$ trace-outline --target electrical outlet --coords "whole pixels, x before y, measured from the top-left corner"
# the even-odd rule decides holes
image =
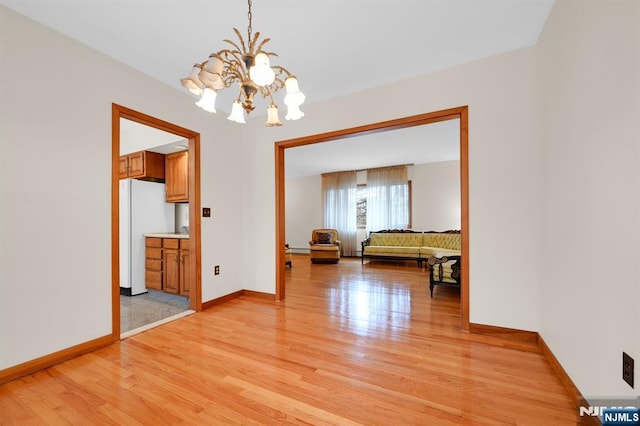
[[[220,266],[218,265],[217,264],[214,268],[214,275],[219,275],[220,273]]]
[[[629,384],[634,389],[634,359],[624,352],[623,353],[623,380]]]
[[[204,207],[202,210],[202,213],[203,217],[210,217],[211,215],[211,209],[209,208]]]

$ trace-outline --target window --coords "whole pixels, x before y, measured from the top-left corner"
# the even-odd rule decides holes
[[[411,228],[412,219],[411,215],[412,197],[412,192],[411,181],[409,181],[405,184],[395,185],[395,189],[392,189],[392,193],[397,193],[402,196],[396,196],[392,195],[391,202],[398,202],[404,205],[390,209],[395,210],[406,211],[408,215],[407,228]],[[356,199],[356,207],[357,225],[358,229],[367,229],[367,201],[368,189],[366,184],[360,184],[357,186]]]
[[[357,186],[356,203],[357,227],[360,229],[366,229],[366,217],[367,195],[367,185],[361,184]]]

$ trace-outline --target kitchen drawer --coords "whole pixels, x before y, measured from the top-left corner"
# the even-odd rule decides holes
[[[151,271],[147,270],[145,275],[146,279],[146,287],[149,289],[162,290],[162,272],[158,271]]]
[[[146,247],[152,247],[161,248],[162,246],[162,238],[146,237],[146,244],[145,242]]]
[[[178,249],[179,247],[179,243],[180,239],[174,238],[167,238],[163,239],[163,244],[164,248],[171,248]]]
[[[189,249],[189,239],[180,239],[179,242],[180,249]]]
[[[160,248],[153,248],[147,247],[146,250],[146,258],[149,259],[162,259],[162,249]]]
[[[145,267],[147,271],[162,271],[162,259],[153,259],[147,258],[145,263]]]

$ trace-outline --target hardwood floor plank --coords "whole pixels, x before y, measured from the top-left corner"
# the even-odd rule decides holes
[[[458,290],[438,287],[431,299],[429,295],[427,272],[413,265],[373,262],[361,265],[359,259],[344,258],[335,265],[311,264],[305,255],[293,255],[293,268],[286,270],[287,299],[279,303],[244,295],[88,354],[0,386],[0,425],[24,424],[203,425],[233,424],[266,425],[286,424],[299,425],[457,425],[576,425],[577,408],[535,343],[462,332]]]

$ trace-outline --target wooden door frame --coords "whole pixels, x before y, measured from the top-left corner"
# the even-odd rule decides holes
[[[119,255],[119,169],[120,147],[120,119],[124,118],[135,122],[183,137],[188,140],[189,162],[189,218],[190,230],[189,247],[190,253],[189,260],[189,267],[192,272],[193,286],[189,296],[190,309],[197,311],[202,311],[201,242],[201,219],[199,213],[201,204],[200,195],[200,134],[176,125],[117,104],[112,104],[112,266],[112,338],[114,342],[120,340],[121,329],[120,324],[120,293],[119,278],[120,274]]]
[[[276,219],[276,300],[283,300],[285,296],[285,180],[285,150],[289,148],[331,141],[356,136],[434,123],[454,119],[460,119],[460,131],[459,135],[460,151],[460,184],[461,206],[461,241],[462,263],[461,312],[462,321],[461,326],[462,330],[469,331],[469,250],[468,161],[468,105],[454,108],[432,112],[330,132],[275,142],[275,197]]]

